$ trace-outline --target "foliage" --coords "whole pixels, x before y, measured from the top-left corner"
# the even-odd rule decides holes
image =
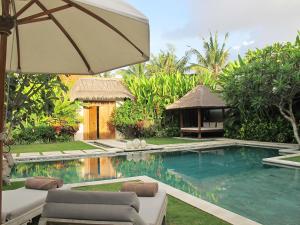
[[[21,128],[17,128],[12,131],[12,135],[13,139],[16,144],[20,144],[41,143],[49,143],[56,142],[71,141],[73,138],[74,133],[76,133],[76,131],[73,127],[65,126],[55,126],[57,127],[46,125],[40,125],[36,126],[28,126]]]
[[[37,74],[29,75],[25,74],[9,73],[7,83],[8,88],[7,99],[8,99],[7,112],[7,123],[10,127],[12,129],[18,126],[22,126],[26,123],[33,124],[35,123],[35,118],[31,115],[36,115],[39,117],[45,116],[50,113],[53,109],[53,102],[57,97],[56,89],[66,91],[67,87],[62,83],[60,79],[57,75],[47,74]]]
[[[128,67],[125,69],[121,70],[121,75],[126,76],[124,77],[132,75],[140,77],[141,76],[145,76],[147,75],[146,64],[147,63],[142,63],[138,64],[132,65]]]
[[[295,99],[300,92],[300,41],[293,43],[276,43],[267,47],[253,51],[249,51],[243,59],[239,57],[239,61],[232,64],[225,70],[220,80],[223,90],[223,95],[228,104],[237,109],[242,131],[241,129],[239,135],[242,139],[250,136],[250,138],[267,140],[267,134],[260,133],[261,136],[251,137],[247,130],[261,126],[261,129],[267,129],[270,136],[275,135],[281,128],[284,121],[277,119],[279,115],[289,121],[293,128],[295,138],[299,144],[300,142],[298,131],[298,121],[295,116],[293,108],[296,103]],[[270,137],[270,139],[275,138],[278,142],[286,139],[285,137]],[[289,134],[287,126],[285,125],[284,130]],[[257,128],[255,132],[259,132]]]
[[[189,52],[189,54],[196,56],[196,58],[197,62],[192,64],[190,68],[199,74],[205,74],[206,77],[210,75],[207,74],[211,74],[213,78],[217,78],[217,77],[225,67],[227,63],[229,55],[229,51],[226,47],[226,43],[228,38],[228,32],[225,36],[225,38],[221,46],[220,46],[218,38],[218,33],[215,33],[214,36],[210,33],[210,35],[209,40],[205,40],[203,37],[203,44],[204,54],[203,54],[198,50],[194,48],[192,48]]]
[[[184,95],[198,84],[199,84],[200,77],[195,75],[184,75],[180,73],[170,74],[158,73],[148,78],[144,76],[140,77],[134,76],[128,76],[124,78],[124,83],[135,97],[136,95],[136,103],[143,106],[143,113],[148,116],[145,118],[161,119],[162,114],[164,111],[166,106],[172,103]]]
[[[175,53],[175,48],[171,46],[169,46],[167,50],[163,51],[162,49],[159,54],[155,55],[151,55],[151,60],[147,63],[143,63],[130,66],[125,69],[121,70],[121,75],[126,76],[124,77],[133,75],[139,77],[148,77],[159,74],[171,75],[177,73],[184,74],[188,73],[190,69],[189,64],[189,55],[187,54],[180,58],[177,57]]]
[[[82,120],[82,119],[79,115],[78,111],[80,107],[80,102],[76,101],[70,101],[65,94],[61,93],[60,97],[57,99],[53,101],[53,111],[50,115],[45,118],[45,122],[46,122],[51,125],[56,126],[67,126],[72,127],[77,130],[78,125]]]
[[[156,74],[161,73],[168,75],[176,74],[177,73],[185,74],[190,71],[189,70],[189,64],[188,66],[189,60],[189,55],[187,54],[180,58],[177,57],[175,53],[175,48],[171,46],[170,45],[166,51],[162,51],[157,55],[152,55],[150,61],[146,66],[147,70],[147,74],[151,76]]]
[[[294,142],[293,133],[290,124],[286,122],[283,118],[277,116],[277,118],[262,118],[253,116],[253,118],[248,118],[242,121],[242,123],[238,123],[235,121],[235,117],[228,118],[225,123],[225,136],[231,138],[236,138],[246,140],[252,140],[273,142],[286,143]]]
[[[153,119],[149,117],[146,116],[148,116],[145,112],[144,114],[144,109],[142,105],[131,101],[125,101],[125,103],[114,112],[114,114],[112,122],[115,127],[122,133],[127,137],[142,137],[149,136],[153,135]]]
[[[173,128],[163,130],[165,117],[165,107],[180,98],[193,88],[199,83],[199,76],[193,75],[183,75],[179,73],[173,74],[165,74],[159,73],[150,77],[142,76],[126,76],[124,79],[124,83],[136,98],[136,102],[127,102],[117,109],[114,115],[113,124],[127,137],[147,137],[155,135],[161,136],[165,135],[169,136],[170,133],[175,134],[179,130],[169,124],[167,125]]]

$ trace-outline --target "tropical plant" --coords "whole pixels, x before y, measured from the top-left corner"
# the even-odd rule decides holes
[[[49,74],[47,76],[39,74],[35,74],[31,75],[24,74],[10,73],[8,75],[7,84],[8,88],[7,97],[7,113],[6,117],[7,123],[10,127],[11,130],[17,126],[23,126],[25,122],[33,124],[36,122],[32,116],[33,114],[38,115],[39,118],[43,117],[52,112],[54,107],[53,102],[57,98],[57,94],[56,90],[67,91],[67,87],[63,84],[58,76]]]
[[[80,102],[76,101],[70,101],[68,97],[62,92],[61,91],[59,98],[54,100],[53,103],[53,110],[51,114],[45,118],[45,122],[46,122],[54,126],[66,126],[77,127],[78,125],[82,120],[81,116],[79,115],[78,111],[81,105]]]
[[[171,129],[164,129],[163,126],[165,124],[167,115],[165,112],[165,107],[178,99],[184,95],[198,84],[200,77],[196,75],[183,75],[179,73],[173,74],[167,74],[159,73],[150,77],[129,75],[124,78],[124,83],[136,98],[135,102],[126,102],[115,111],[113,122],[115,126],[127,136],[152,136],[156,134],[160,135],[170,133],[174,134],[179,130],[175,128],[177,124],[173,124]]]
[[[210,36],[208,40],[207,41],[204,37],[203,40],[203,45],[204,53],[202,53],[198,50],[194,48],[190,48],[189,54],[192,55],[196,56],[196,58],[197,62],[191,64],[190,69],[194,71],[198,74],[203,74],[208,77],[208,74],[213,74],[211,75],[215,78],[219,77],[218,76],[225,67],[228,61],[229,55],[229,51],[226,47],[226,43],[228,38],[228,33],[225,34],[225,38],[222,44],[220,46],[218,38],[218,34],[217,31],[214,35],[214,37],[210,32]]]
[[[196,75],[192,75],[188,76],[182,74],[178,72],[174,74],[169,74],[159,73],[148,78],[144,76],[140,77],[134,76],[128,76],[124,78],[124,83],[135,97],[136,95],[136,102],[144,107],[144,112],[148,114],[152,118],[157,119],[161,119],[161,116],[164,111],[166,106],[174,102],[180,98],[197,85],[199,82],[200,77]]]
[[[300,144],[299,129],[299,125],[294,110],[296,100],[300,93],[300,39],[298,35],[295,43],[276,43],[270,46],[253,51],[249,51],[246,55],[244,59],[239,58],[239,62],[227,68],[222,77],[223,96],[229,105],[239,110],[242,122],[251,117],[249,116],[254,113],[260,118],[265,118],[267,117],[276,118],[276,113],[279,114],[289,122],[293,130],[296,141]]]

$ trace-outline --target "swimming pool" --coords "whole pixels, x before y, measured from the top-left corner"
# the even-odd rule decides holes
[[[234,146],[234,147],[219,148],[212,150],[199,152],[195,151],[189,151],[166,153],[142,153],[130,154],[126,156],[106,157],[54,162],[34,163],[28,163],[18,164],[13,173],[13,178],[19,178],[32,176],[45,175],[60,177],[64,179],[66,183],[73,183],[77,182],[143,175],[149,176],[229,210],[266,225],[300,225],[300,170],[267,166],[263,166],[261,162],[263,158],[270,157],[278,155],[278,150],[266,149],[251,147]]]

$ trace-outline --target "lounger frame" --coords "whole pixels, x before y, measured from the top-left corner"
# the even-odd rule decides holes
[[[39,206],[30,210],[23,214],[19,216],[4,223],[3,225],[25,225],[31,222],[33,218],[37,217],[37,216],[41,215],[43,208],[43,204]]]

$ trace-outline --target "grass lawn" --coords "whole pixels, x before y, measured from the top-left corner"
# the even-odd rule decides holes
[[[14,190],[19,188],[24,187],[24,183],[25,183],[24,181],[20,181],[18,182],[12,182],[11,185],[3,185],[3,189],[4,191],[9,190]]]
[[[83,142],[79,141],[75,141],[71,142],[54,143],[46,144],[35,144],[19,145],[15,145],[11,146],[11,149],[13,153],[19,153],[38,152],[42,152],[59,151],[78,150],[85,150],[94,149],[97,147],[94,147]]]
[[[227,225],[230,224],[226,222],[194,207],[183,202],[171,196],[168,196],[167,219],[167,224],[170,225]],[[116,183],[112,184],[107,184],[91,186],[88,186],[76,188],[76,190],[93,191],[119,191],[121,187],[122,183]]]
[[[153,137],[155,138],[147,138],[145,139],[148,144],[160,145],[171,144],[176,144],[191,143],[200,142],[204,140],[189,140],[185,139],[171,138],[172,137],[168,138],[157,138]]]
[[[296,162],[300,162],[300,156],[294,156],[296,157],[285,158],[284,160],[292,161]]]

